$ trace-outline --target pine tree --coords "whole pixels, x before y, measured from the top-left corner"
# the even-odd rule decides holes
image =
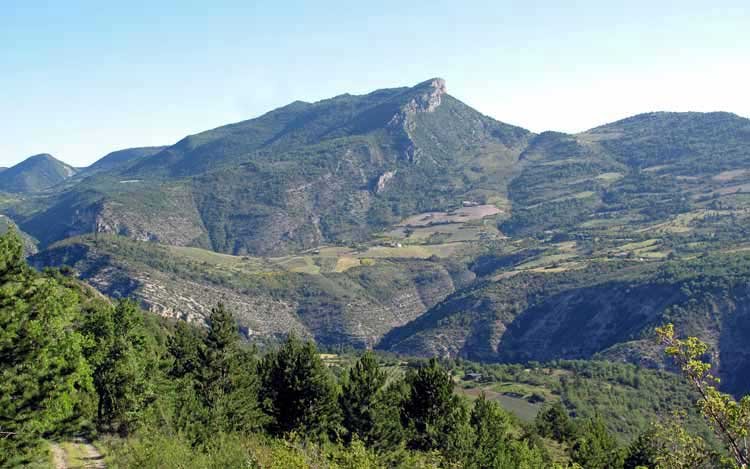
[[[557,402],[552,405],[547,407],[538,413],[535,420],[535,424],[537,431],[541,436],[551,438],[559,442],[563,442],[571,440],[574,436],[574,426],[566,410],[560,402]]]
[[[450,373],[441,366],[436,359],[431,359],[428,365],[410,373],[406,378],[409,386],[408,396],[403,403],[401,414],[402,422],[408,433],[408,444],[411,448],[424,451],[439,450],[452,460],[461,460],[468,446],[470,437],[466,409],[453,390],[454,384]]]
[[[659,449],[656,441],[656,432],[654,428],[651,428],[646,431],[640,433],[636,439],[632,441],[628,447],[626,457],[624,461],[624,469],[636,469],[642,467],[655,467]]]
[[[242,347],[236,321],[231,312],[220,303],[212,309],[208,318],[208,332],[204,337],[201,345],[195,350],[192,343],[193,338],[183,333],[180,351],[185,353],[180,357],[179,365],[191,380],[197,395],[198,403],[202,408],[198,414],[203,416],[199,440],[206,440],[217,432],[232,432],[249,433],[261,427],[264,422],[258,399],[259,382],[254,351]],[[197,355],[198,367],[192,363]]]
[[[576,438],[571,451],[571,458],[574,462],[579,464],[588,469],[617,469],[623,466],[623,455],[614,436],[608,430],[602,419],[597,417],[583,422],[578,429]]]
[[[519,468],[517,469],[542,467],[544,462],[541,452],[526,442],[514,439],[511,434],[512,429],[511,418],[498,404],[487,400],[485,395],[481,394],[475,402],[471,412],[470,423],[474,432],[474,438],[471,450],[467,456],[466,468],[486,469]]]
[[[487,400],[483,392],[475,402],[471,413],[470,422],[474,432],[474,441],[470,467],[483,468],[510,467],[508,441],[507,434],[510,428],[510,417],[495,404]]]
[[[189,324],[184,321],[179,321],[175,326],[174,334],[168,339],[167,348],[169,353],[173,359],[172,364],[169,370],[169,376],[173,378],[179,379],[189,375],[191,376],[199,370],[201,366],[200,359],[202,352],[203,341],[198,328]]]
[[[114,309],[106,307],[91,311],[84,321],[82,329],[93,346],[87,347],[87,359],[94,369],[93,378],[98,397],[97,414],[97,421],[100,427],[124,434],[132,432],[148,402],[154,398],[151,389],[151,376],[157,364],[157,358],[154,353],[155,345],[150,343],[143,322],[142,312],[135,303],[129,300],[121,300]]]
[[[271,420],[267,427],[270,433],[280,435],[298,432],[311,436],[333,435],[339,430],[340,416],[337,399],[337,388],[332,376],[321,360],[314,345],[309,342],[303,343],[291,334],[281,348],[265,357],[262,364],[262,382],[261,393],[263,405]]]
[[[387,374],[379,368],[377,361],[373,353],[368,351],[355,364],[344,377],[339,402],[342,412],[342,423],[347,432],[346,438],[349,443],[355,438],[363,442],[368,446],[383,449],[389,449],[394,447],[400,442],[402,435],[397,404],[390,401],[386,387]]]
[[[74,292],[58,284],[54,279],[37,274],[28,267],[24,261],[22,244],[13,229],[0,236],[0,466],[12,465],[11,461],[34,449],[42,436],[53,434],[65,426],[73,425],[80,417],[77,407],[82,397],[92,390],[90,370],[83,356],[83,338],[72,326],[80,311],[78,297]]]

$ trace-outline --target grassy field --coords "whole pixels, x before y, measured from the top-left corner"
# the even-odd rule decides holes
[[[497,392],[488,387],[484,388],[479,387],[473,388],[462,388],[458,387],[458,392],[471,400],[478,398],[483,392],[487,399],[494,401],[501,405],[504,409],[513,414],[521,420],[528,423],[533,422],[542,405],[528,402],[524,397],[517,397]]]
[[[298,255],[268,258],[229,255],[192,247],[165,246],[173,256],[201,264],[205,268],[213,268],[247,274],[269,274],[282,271],[311,274],[343,272],[356,267],[373,265],[380,259],[394,258],[399,259],[409,258],[418,259],[426,259],[433,256],[446,257],[455,255],[468,246],[465,241],[454,241],[436,244],[405,244],[398,246],[376,245],[367,247],[363,250],[357,250],[347,247],[324,247]]]

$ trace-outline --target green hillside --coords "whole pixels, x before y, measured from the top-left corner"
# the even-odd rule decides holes
[[[167,147],[142,147],[138,148],[132,148],[120,150],[109,153],[89,166],[80,171],[80,176],[89,176],[95,173],[106,171],[110,171],[121,168],[126,165],[132,164],[139,159],[151,156],[166,148]]]
[[[530,136],[526,130],[493,121],[446,94],[444,82],[437,79],[409,88],[382,90],[361,96],[344,95],[316,103],[294,103],[258,118],[191,136],[153,155],[136,160],[133,164],[83,180],[18,221],[44,244],[91,231],[102,231],[173,244],[203,247],[232,254],[278,255],[327,243],[364,241],[375,232],[416,213],[460,207],[463,201],[502,205],[512,168]]]
[[[270,258],[254,258],[226,255],[195,248],[184,248],[130,240],[122,237],[100,235],[71,239],[55,245],[29,259],[34,266],[71,267],[79,276],[109,296],[137,298],[152,311],[165,316],[200,322],[215,303],[221,301],[234,309],[247,336],[253,340],[277,340],[292,330],[325,345],[372,346],[388,331],[415,318],[453,291],[466,285],[474,276],[454,262],[437,258],[425,259],[419,251],[400,258],[384,258],[376,251],[355,252],[348,249],[324,249],[316,254]]]
[[[654,327],[668,320],[711,343],[725,388],[737,393],[750,387],[743,377],[747,360],[736,335],[745,329],[746,272],[725,270],[736,263],[742,266],[750,246],[750,121],[729,113],[654,113],[635,116],[574,135],[552,132],[534,133],[487,118],[447,93],[445,82],[435,78],[412,87],[380,90],[364,95],[342,95],[314,103],[296,102],[253,119],[188,136],[170,147],[136,148],[113,153],[51,191],[3,198],[1,209],[46,249],[32,259],[37,267],[71,265],[79,276],[112,296],[133,296],[159,314],[202,321],[211,305],[224,297],[236,308],[248,335],[275,340],[292,329],[327,346],[377,347],[406,354],[458,356],[491,362],[602,358],[663,367],[648,337]],[[711,281],[698,282],[703,268],[717,264]],[[692,279],[663,277],[674,268],[684,269]],[[727,283],[718,291],[711,282]]]
[[[75,169],[61,162],[48,154],[38,154],[30,157],[18,164],[1,172],[0,175],[0,191],[12,193],[27,193],[40,191],[51,187],[71,177],[76,173]]]
[[[750,278],[750,257],[746,252],[663,263],[614,262],[593,264],[583,269],[563,272],[517,271],[512,275],[490,277],[454,294],[414,321],[387,334],[378,347],[411,354],[460,356],[475,360],[512,363],[561,359],[589,359],[594,358],[633,362],[644,366],[657,367],[665,365],[653,339],[653,328],[668,322],[675,323],[682,334],[699,336],[713,345],[712,360],[721,376],[724,389],[740,394],[750,388],[746,378],[750,360],[742,345],[750,319],[746,305],[750,298],[747,283]]]

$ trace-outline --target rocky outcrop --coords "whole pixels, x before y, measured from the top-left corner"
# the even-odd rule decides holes
[[[433,112],[441,103],[442,96],[447,94],[446,81],[440,78],[436,78],[417,86],[417,88],[424,87],[425,91],[416,96],[403,108],[406,113]]]
[[[378,194],[385,190],[386,186],[391,179],[396,175],[396,171],[387,171],[380,176],[379,175],[376,185],[375,189],[375,193]]]
[[[413,89],[418,91],[414,97],[401,107],[400,111],[390,119],[388,127],[404,132],[404,154],[409,161],[414,162],[418,160],[419,152],[417,147],[414,142],[413,133],[416,128],[416,123],[414,120],[414,116],[419,113],[432,113],[439,107],[442,102],[442,98],[447,92],[445,80],[438,78],[427,81],[418,85]]]

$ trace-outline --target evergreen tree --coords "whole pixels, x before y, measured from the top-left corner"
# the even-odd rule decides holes
[[[91,343],[96,344],[87,350],[88,359],[94,368],[93,378],[98,398],[97,421],[101,427],[111,429],[122,434],[130,432],[137,423],[141,413],[153,396],[151,392],[151,376],[156,366],[156,358],[153,354],[154,345],[148,343],[148,339],[143,323],[142,312],[133,301],[122,300],[113,308],[100,308],[91,312],[85,320],[82,328]]]
[[[575,462],[588,469],[617,469],[623,467],[623,455],[614,436],[608,430],[602,419],[597,417],[583,422],[577,430],[576,438],[571,451],[571,459]]]
[[[92,389],[90,370],[83,355],[83,337],[74,329],[73,324],[80,311],[77,294],[60,285],[53,279],[35,273],[25,264],[22,243],[13,230],[8,230],[0,239],[0,467],[20,463],[18,458],[34,449],[42,436],[51,435],[68,426],[74,425],[81,416],[78,407],[82,398]]]
[[[572,439],[575,431],[574,426],[566,410],[560,402],[557,402],[552,405],[548,406],[538,413],[535,422],[536,429],[540,436],[551,438],[559,442],[564,442]]]
[[[541,452],[522,441],[515,440],[511,435],[512,426],[510,416],[496,403],[487,400],[483,393],[475,402],[471,413],[470,422],[474,432],[474,439],[471,450],[467,458],[466,467],[479,469],[526,468],[533,468],[542,467],[544,462]]]
[[[177,321],[173,335],[168,339],[167,348],[169,353],[173,359],[169,372],[170,377],[179,379],[187,376],[191,376],[201,368],[201,360],[203,342],[198,328],[184,321]]]
[[[261,395],[264,408],[272,420],[267,427],[272,434],[281,435],[297,432],[313,436],[331,435],[339,431],[340,417],[337,399],[337,388],[332,376],[321,360],[314,345],[309,342],[303,343],[291,334],[281,348],[265,357],[262,363],[261,372],[262,380]]]
[[[363,442],[368,446],[384,449],[392,448],[400,442],[402,435],[397,405],[388,399],[388,391],[385,387],[387,374],[379,368],[377,361],[373,353],[368,351],[355,364],[344,377],[339,402],[342,412],[342,423],[347,432],[346,437],[349,443],[355,438]]]
[[[656,439],[656,432],[654,428],[651,428],[646,431],[639,434],[637,438],[628,446],[627,453],[624,462],[624,469],[636,469],[640,467],[652,468],[656,466],[659,448]]]
[[[182,395],[178,397],[178,419],[192,429],[194,437],[200,441],[206,441],[217,432],[232,432],[249,433],[261,427],[264,421],[258,400],[258,390],[259,382],[254,351],[242,348],[235,318],[221,303],[212,309],[208,318],[208,331],[201,342],[197,342],[195,333],[189,331],[186,326],[178,326],[175,337],[170,343],[170,351],[175,354],[172,371],[175,375],[183,375],[188,382],[181,385]]]
[[[438,450],[454,461],[462,459],[469,444],[469,430],[466,408],[453,390],[454,384],[450,373],[441,366],[436,359],[431,359],[428,365],[420,368],[415,372],[411,372],[406,379],[409,386],[408,394],[402,406],[401,416],[403,425],[408,434],[408,444],[411,448],[425,451]]]

